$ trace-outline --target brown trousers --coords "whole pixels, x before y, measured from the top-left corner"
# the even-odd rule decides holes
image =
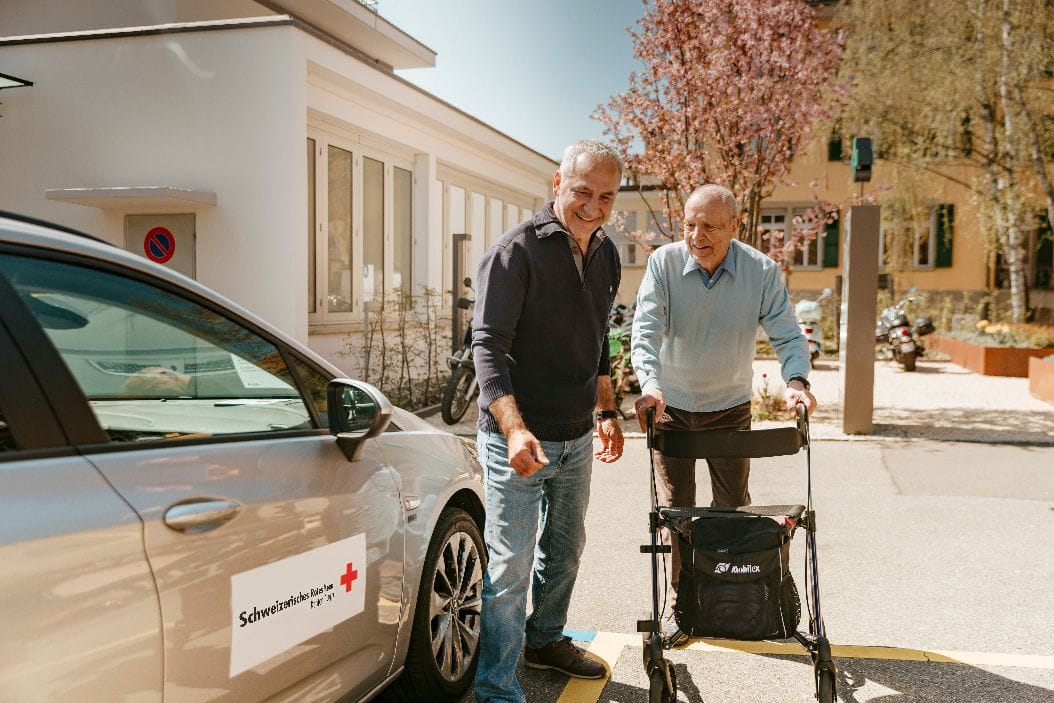
[[[668,457],[654,449],[657,501],[658,506],[691,507],[696,505],[696,460]],[[724,429],[749,430],[751,426],[750,401],[725,410],[710,412],[690,412],[667,406],[664,414],[655,425],[657,430],[691,431]],[[706,459],[709,468],[713,507],[737,507],[751,504],[748,486],[750,459]],[[680,557],[677,539],[671,540],[668,530],[663,529],[663,544],[672,544],[670,569],[668,573],[667,606],[672,609],[676,602],[676,589],[679,581]]]

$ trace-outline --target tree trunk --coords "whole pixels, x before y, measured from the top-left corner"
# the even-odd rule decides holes
[[[1000,107],[1003,113],[1003,137],[1000,168],[1001,174],[1000,192],[1005,204],[1005,232],[1003,246],[1005,259],[1010,277],[1011,318],[1014,323],[1024,322],[1027,311],[1027,283],[1025,272],[1027,257],[1023,241],[1023,232],[1021,226],[1021,216],[1022,206],[1017,175],[1019,166],[1014,141],[1016,132],[1015,107],[1010,95],[1010,82],[1012,78],[1012,26],[1010,18],[1011,0],[1003,0],[1001,23],[1001,54],[999,82]]]

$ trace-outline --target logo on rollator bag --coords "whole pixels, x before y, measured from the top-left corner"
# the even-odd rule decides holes
[[[734,566],[727,562],[721,562],[716,565],[714,571],[715,574],[720,574],[729,573],[733,574],[752,573],[760,573],[760,566],[748,564]]]

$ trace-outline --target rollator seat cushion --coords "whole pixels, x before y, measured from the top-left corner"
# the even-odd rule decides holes
[[[707,636],[746,640],[783,639],[793,636],[800,620],[800,599],[789,569],[789,545],[794,526],[784,520],[745,514],[679,519],[681,525],[672,525],[680,543],[681,564],[675,613],[678,626],[690,636]]]

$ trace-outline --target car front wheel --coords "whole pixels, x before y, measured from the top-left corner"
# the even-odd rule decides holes
[[[480,616],[486,555],[479,528],[471,516],[462,509],[450,507],[441,514],[428,549],[416,605],[412,632],[404,673],[387,692],[391,701],[455,701],[465,694],[475,675],[479,651]]]

